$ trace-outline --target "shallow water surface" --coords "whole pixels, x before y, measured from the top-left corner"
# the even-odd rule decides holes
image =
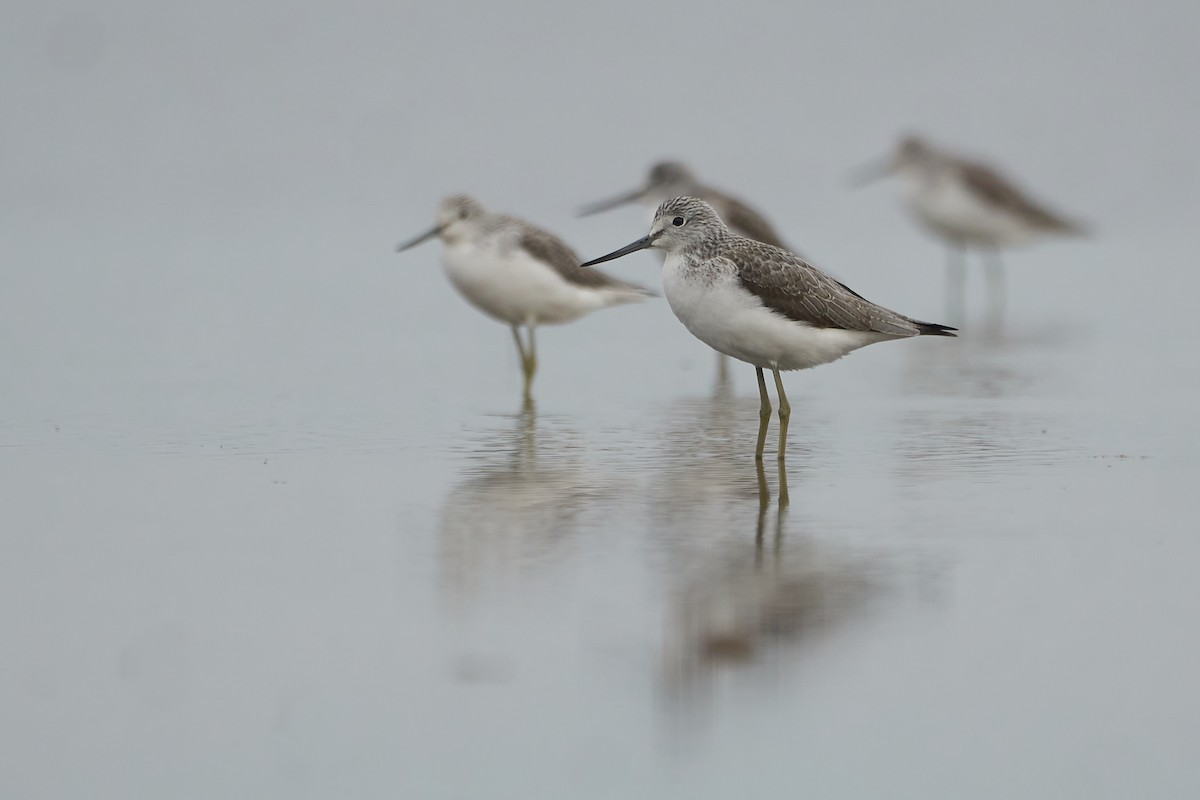
[[[611,381],[597,374],[603,341],[576,340],[574,357],[548,343],[542,401],[517,402],[515,356],[487,378],[498,385],[408,419],[369,402],[349,416],[300,383],[292,413],[209,420],[180,416],[147,426],[132,415],[75,413],[6,420],[0,457],[9,525],[3,570],[8,746],[20,756],[14,785],[82,795],[91,786],[134,794],[243,795],[261,792],[326,797],[350,780],[368,792],[435,796],[722,796],[739,788],[837,787],[836,796],[1011,796],[1051,786],[1095,796],[1125,796],[1158,775],[1164,786],[1197,785],[1194,618],[1195,464],[1170,428],[1194,424],[1160,408],[1123,407],[1136,387],[1091,366],[1096,349],[1120,349],[1121,336],[1099,331],[1075,335],[1068,318],[1062,332],[977,334],[876,346],[835,366],[788,378],[794,409],[787,469],[751,458],[758,407],[749,368],[734,368],[734,383],[708,385],[709,359],[684,338],[674,344],[688,369],[648,373],[616,403],[602,402]],[[49,744],[76,768],[48,775],[36,766]],[[502,354],[504,330],[483,328],[483,346]]]

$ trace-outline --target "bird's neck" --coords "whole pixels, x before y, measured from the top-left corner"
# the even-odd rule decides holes
[[[740,237],[728,231],[724,231],[719,234],[707,237],[702,241],[679,249],[678,256],[688,260],[706,260],[715,256]]]

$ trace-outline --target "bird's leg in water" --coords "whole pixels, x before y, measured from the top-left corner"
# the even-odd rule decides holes
[[[763,457],[766,436],[772,409],[766,385],[762,367],[756,367],[756,373],[760,396],[760,424],[755,455],[756,460],[761,461]]]
[[[779,401],[779,416],[780,424],[778,454],[778,460],[782,463],[785,459],[786,442],[791,410],[781,379],[779,369],[773,369],[773,373]]]

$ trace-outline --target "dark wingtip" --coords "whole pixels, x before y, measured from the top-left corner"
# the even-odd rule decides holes
[[[949,326],[933,323],[915,322],[920,335],[944,336],[953,337],[957,336],[957,328]]]

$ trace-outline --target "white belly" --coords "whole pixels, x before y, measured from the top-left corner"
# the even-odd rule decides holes
[[[613,292],[580,287],[567,281],[550,267],[532,258],[518,248],[504,253],[495,248],[477,246],[470,243],[457,243],[445,247],[442,262],[446,275],[459,292],[475,307],[494,318],[511,325],[538,324],[559,324],[572,321],[587,313],[620,301],[613,298]]]
[[[717,273],[689,269],[679,256],[670,253],[664,262],[663,273],[664,293],[672,310],[693,335],[717,351],[762,368],[785,370],[804,369],[833,361],[858,348],[894,337],[876,333],[814,327],[797,322],[765,307],[759,299],[742,288],[733,270]]]
[[[966,188],[960,181],[949,175],[943,175],[931,181],[912,182],[908,185],[906,198],[909,209],[917,221],[939,236],[964,244],[995,247],[1022,244],[1035,237],[1036,232],[1014,215],[985,201]]]

